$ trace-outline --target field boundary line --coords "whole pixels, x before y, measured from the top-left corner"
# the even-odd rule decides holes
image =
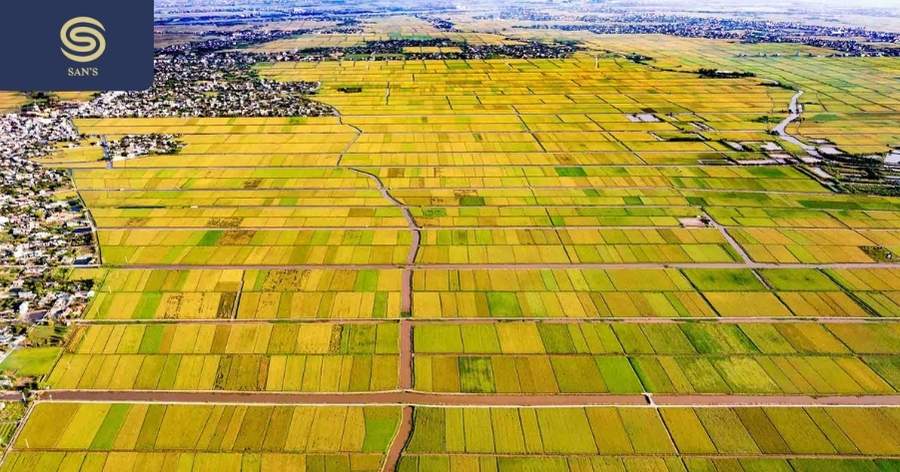
[[[261,189],[249,189],[234,187],[193,187],[189,188],[175,187],[146,189],[141,187],[112,189],[108,187],[92,187],[81,190],[85,192],[115,192],[119,194],[145,192],[179,192],[183,193],[198,192],[246,192]],[[677,187],[670,185],[633,185],[622,184],[603,186],[607,189],[658,190],[672,190],[678,192],[688,192],[725,193],[721,190],[689,187]],[[817,196],[834,196],[836,193],[825,191],[766,191],[746,189],[729,189],[727,193],[751,194]],[[541,185],[531,187],[538,190],[560,190],[565,191],[591,189],[596,189],[598,185]],[[492,190],[505,191],[527,189],[530,185],[514,186],[485,185],[483,186],[459,187],[454,190]],[[261,190],[293,191],[335,191],[333,187],[295,186]],[[412,190],[429,190],[446,191],[447,187],[433,186],[412,186],[406,187],[399,187],[395,189],[403,191]],[[365,187],[341,187],[337,190],[347,190],[352,191],[365,190]],[[354,168],[378,168],[378,166],[358,166]]]
[[[651,453],[647,454],[631,453],[620,454],[614,453],[587,453],[583,452],[573,453],[553,453],[541,452],[540,454],[483,452],[415,452],[404,455],[411,457],[480,457],[503,458],[523,458],[544,457],[553,458],[586,457],[638,458],[644,459],[651,458],[706,459],[732,460],[753,459],[793,460],[800,459],[843,460],[856,460],[860,461],[887,460],[897,461],[898,456],[886,454],[842,454],[838,453],[828,454],[802,453],[766,453],[762,452],[754,453],[683,453],[675,451],[673,452]],[[793,469],[786,470],[821,470],[819,469]]]
[[[61,389],[36,392],[35,396],[38,401],[53,402],[152,403],[205,404],[314,405],[386,405],[456,407],[571,407],[612,406],[647,408],[688,407],[880,407],[888,408],[900,407],[900,394],[878,395],[756,395],[682,394],[653,394],[653,404],[648,403],[645,393],[625,394],[500,394],[442,393],[415,391],[401,391],[338,393],[309,393],[221,391],[75,390]]]
[[[453,270],[498,269],[518,270],[527,269],[677,269],[681,268],[692,269],[740,269],[745,268],[768,269],[900,269],[900,264],[891,262],[855,263],[757,263],[747,264],[739,262],[683,262],[587,263],[583,262],[573,263],[558,262],[538,263],[427,263],[418,262],[414,264],[399,263],[323,264],[251,264],[239,265],[217,264],[104,264],[102,268],[121,269],[167,269],[172,270],[195,269],[284,269],[348,269],[352,270],[375,269],[395,269],[414,268],[418,270]],[[64,265],[59,268],[80,268],[101,267],[97,265]]]
[[[78,197],[79,200],[91,230],[91,243],[96,255],[96,265],[99,266],[103,265],[102,249],[99,239],[99,227],[96,222],[93,215],[86,202],[81,192],[77,186],[73,170],[69,169],[68,174],[72,189]]]
[[[239,314],[240,302],[242,298],[243,290],[245,282],[244,279],[246,274],[246,270],[241,272],[241,277],[239,286],[235,296],[235,300],[232,309],[231,320],[237,320]]]
[[[236,324],[319,324],[329,323],[349,325],[358,324],[376,324],[389,323],[407,320],[413,325],[424,324],[485,324],[523,322],[536,322],[546,324],[572,324],[595,323],[620,324],[694,324],[698,323],[741,324],[806,324],[810,323],[829,324],[890,324],[900,322],[900,317],[887,318],[874,316],[864,317],[767,317],[763,316],[745,317],[649,317],[645,316],[629,317],[576,317],[566,318],[534,317],[494,318],[476,317],[411,318],[399,316],[380,318],[297,318],[293,319],[273,318],[250,318],[227,320],[212,318],[194,319],[190,318],[124,319],[75,319],[70,321],[77,325],[182,324],[219,324],[223,323]]]

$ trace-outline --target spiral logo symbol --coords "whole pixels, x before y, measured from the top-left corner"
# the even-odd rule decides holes
[[[82,63],[91,62],[97,59],[105,52],[106,42],[104,35],[105,29],[102,23],[92,17],[81,16],[72,18],[63,24],[60,30],[60,39],[62,44],[61,51],[67,58],[73,61]]]

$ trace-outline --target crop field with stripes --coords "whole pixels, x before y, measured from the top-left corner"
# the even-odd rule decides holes
[[[797,165],[744,165],[765,159],[764,146],[779,142],[766,117],[785,117],[793,90],[764,83],[765,58],[746,59],[763,77],[716,79],[676,70],[677,66],[705,60],[734,65],[731,43],[673,39],[691,61],[661,54],[663,69],[600,52],[626,46],[618,38],[581,39],[592,50],[564,59],[524,59],[280,62],[258,65],[259,76],[278,81],[319,81],[322,88],[310,98],[335,106],[340,116],[261,118],[115,118],[75,120],[87,135],[174,134],[185,144],[179,152],[104,163],[84,148],[47,158],[44,164],[68,168],[97,228],[102,265],[73,274],[97,279],[94,298],[39,384],[48,394],[29,411],[0,470],[245,470],[372,471],[395,465],[397,471],[858,471],[896,470],[900,465],[900,273],[891,254],[900,254],[900,198],[833,193]],[[352,46],[384,37],[368,32],[358,35],[302,35],[259,46],[259,50]],[[830,109],[831,62],[827,74],[796,79],[806,87],[819,86],[822,112],[864,116],[869,107]],[[803,137],[835,132],[823,121],[799,125]],[[880,61],[853,60],[853,67],[887,73]],[[484,34],[472,41],[498,45],[506,37]],[[652,47],[653,38],[638,37],[633,50]],[[888,125],[880,121],[871,131],[884,139]],[[897,110],[897,95],[888,94],[883,106]]]

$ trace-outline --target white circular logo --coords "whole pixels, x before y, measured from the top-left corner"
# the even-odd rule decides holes
[[[103,33],[105,29],[102,23],[92,17],[81,16],[72,18],[63,24],[60,30],[61,52],[70,60],[83,63],[95,61],[105,52],[106,42]]]

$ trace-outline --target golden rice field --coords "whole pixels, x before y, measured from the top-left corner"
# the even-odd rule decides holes
[[[332,407],[213,405],[114,404],[42,403],[34,408],[28,423],[18,436],[14,451],[4,460],[3,470],[19,470],[36,467],[40,470],[64,470],[71,467],[82,470],[119,470],[145,467],[149,470],[173,470],[182,467],[192,470],[218,470],[239,471],[254,463],[257,470],[316,470],[377,471],[399,417],[397,407]]]
[[[736,465],[758,470],[889,469],[897,464],[889,458],[900,451],[896,438],[897,416],[876,408],[662,408],[658,409],[590,407],[586,408],[418,408],[413,433],[398,470],[552,470],[692,470]],[[376,471],[398,419],[397,407],[320,407],[90,403],[39,403],[3,465],[3,470],[20,470],[24,468],[114,470],[148,467],[152,470],[184,468],[191,470],[297,470]]]
[[[63,389],[158,390],[247,390],[319,392],[392,390],[397,384],[397,324],[371,325],[307,324],[179,324],[94,325],[74,332],[65,351],[47,381],[50,386]]]
[[[896,317],[900,303],[900,277],[892,269],[680,269],[438,269],[416,270],[411,281],[414,319],[466,318],[607,319],[644,317],[702,319],[753,317]],[[99,277],[96,296],[85,315],[87,319],[101,321],[132,320],[230,320],[399,319],[403,271],[396,269],[234,269],[225,270],[207,269],[162,270],[112,269]]]
[[[27,102],[27,97],[23,94],[16,92],[0,92],[0,111],[7,112],[11,112],[16,111],[19,107]]]
[[[731,467],[765,470],[826,470],[831,467],[848,470],[896,466],[896,461],[866,460],[866,455],[896,455],[898,445],[891,435],[897,419],[876,409],[768,408],[661,408],[657,411],[638,408],[458,409],[424,408],[418,410],[413,437],[408,445],[409,454],[403,457],[400,470],[479,470],[478,466],[508,470],[714,470]],[[814,457],[846,451],[857,460],[846,463]],[[785,459],[777,456],[805,455],[805,459]],[[716,454],[737,456],[730,459],[717,459]]]
[[[78,121],[85,133],[114,134],[179,131],[186,145],[180,154],[117,162],[115,170],[76,170],[76,183],[99,223],[106,262],[116,265],[168,265],[351,264],[388,265],[402,263],[408,241],[401,212],[379,194],[372,179],[349,170],[352,165],[373,174],[404,204],[424,231],[418,264],[592,264],[738,262],[736,250],[712,229],[678,228],[683,220],[704,211],[726,227],[751,260],[761,263],[879,263],[876,247],[897,248],[892,232],[896,211],[891,198],[836,196],[802,173],[788,167],[744,167],[708,164],[757,159],[753,146],[738,152],[721,141],[769,142],[765,124],[754,121],[758,116],[783,113],[790,91],[759,86],[756,79],[700,79],[613,60],[578,56],[569,60],[533,60],[278,63],[261,69],[263,75],[282,80],[320,80],[324,87],[316,98],[338,107],[342,118],[107,119]],[[653,121],[634,121],[645,110],[652,110]],[[348,95],[339,89],[359,86],[362,92]],[[295,236],[273,230],[296,229]]]
[[[890,385],[884,379],[899,379],[897,368],[884,361],[900,352],[895,348],[899,333],[894,326],[787,324],[759,324],[723,325],[708,324],[652,325],[591,323],[571,324],[510,322],[499,324],[422,325],[414,328],[416,387],[425,391],[505,394],[608,393],[795,394],[801,392],[820,394],[892,394],[900,385]]]
[[[605,36],[554,31],[556,39],[577,39],[588,49],[566,59],[338,60],[258,65],[258,73],[267,79],[319,81],[322,89],[311,98],[334,106],[340,116],[259,118],[116,118],[75,120],[87,135],[176,134],[185,146],[177,153],[117,161],[109,168],[91,143],[43,159],[44,164],[68,169],[97,227],[103,267],[71,274],[96,280],[95,295],[39,386],[54,391],[91,392],[101,401],[39,401],[14,439],[0,470],[256,470],[380,471],[392,440],[405,444],[397,471],[748,471],[894,470],[900,467],[900,409],[888,405],[900,389],[900,274],[892,258],[900,251],[900,200],[888,196],[836,194],[794,165],[757,165],[772,144],[791,149],[768,132],[786,113],[793,90],[762,84],[769,79],[802,86],[810,116],[790,129],[805,138],[825,137],[849,153],[880,152],[897,142],[897,66],[877,58],[817,58],[815,48],[645,36]],[[359,33],[299,35],[255,47],[267,51],[354,47],[370,40],[441,38],[495,46],[547,35],[534,29],[501,34],[438,30],[424,19],[393,16],[364,19]],[[619,396],[645,401],[654,395],[690,398],[696,406],[597,406]],[[710,80],[685,71],[707,66],[756,72],[756,77]],[[371,395],[409,395],[429,400],[414,404],[408,443],[400,436],[404,402]],[[872,406],[812,406],[829,396],[861,397]],[[764,406],[726,406],[703,402],[757,395]],[[639,64],[603,51],[636,52],[655,57],[651,65]],[[319,404],[306,394],[326,395],[353,406]],[[564,398],[575,406],[512,406]],[[104,394],[151,395],[122,403]],[[811,402],[806,406],[776,405],[781,397]],[[421,45],[407,53],[454,52]]]
[[[815,139],[822,138],[830,141],[846,152],[853,154],[882,153],[898,145],[897,114],[900,110],[900,90],[896,83],[897,61],[887,58],[862,57],[850,58],[804,57],[808,54],[827,55],[830,51],[806,46],[767,44],[750,45],[718,41],[652,36],[606,36],[590,35],[583,40],[592,47],[621,52],[635,52],[649,55],[655,59],[654,63],[662,67],[686,69],[715,66],[725,70],[749,70],[765,77],[795,86],[805,91],[802,101],[807,117],[790,128],[805,138]],[[672,47],[659,48],[660,41],[664,41]]]

